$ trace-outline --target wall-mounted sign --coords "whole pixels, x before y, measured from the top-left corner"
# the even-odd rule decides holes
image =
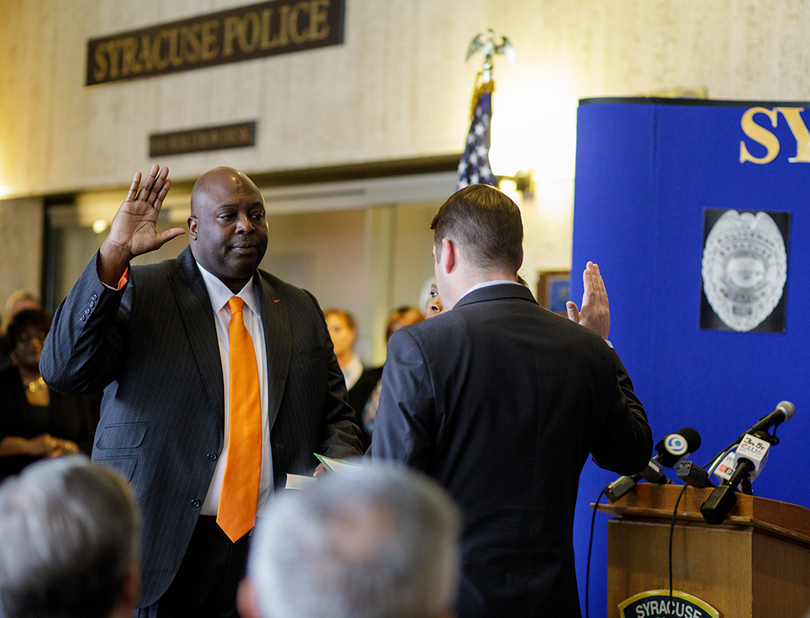
[[[150,135],[149,157],[153,158],[162,156],[249,146],[255,145],[255,139],[256,121],[242,123],[193,129],[168,133],[163,133]]]
[[[88,40],[86,86],[177,72],[274,55],[301,51],[343,43],[345,0],[274,0],[141,29]]]

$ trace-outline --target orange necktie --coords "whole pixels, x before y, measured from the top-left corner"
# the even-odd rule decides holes
[[[229,327],[230,369],[230,396],[228,444],[224,475],[218,508],[217,523],[234,543],[254,527],[257,508],[261,462],[262,429],[261,424],[261,405],[258,370],[253,342],[244,323],[243,312],[244,301],[236,296],[227,301],[231,316]]]

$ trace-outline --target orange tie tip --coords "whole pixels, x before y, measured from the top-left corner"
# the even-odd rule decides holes
[[[274,303],[276,303],[280,302],[280,299],[274,299]]]

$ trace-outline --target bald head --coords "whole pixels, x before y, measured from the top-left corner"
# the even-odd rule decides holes
[[[191,195],[191,214],[195,214],[198,206],[207,200],[210,192],[218,193],[223,191],[227,191],[251,190],[261,197],[261,193],[252,180],[243,173],[233,168],[223,166],[215,168],[201,175],[195,183]]]
[[[217,277],[235,293],[239,292],[254,274],[266,251],[267,235],[264,200],[258,187],[244,174],[230,167],[218,167],[202,175],[195,184],[191,196],[191,215],[188,220],[191,250],[198,263],[209,272]]]

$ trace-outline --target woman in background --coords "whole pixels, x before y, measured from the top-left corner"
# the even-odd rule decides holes
[[[89,456],[97,420],[100,397],[65,395],[50,390],[40,375],[39,364],[42,345],[50,327],[50,320],[44,310],[30,309],[19,312],[9,325],[7,333],[12,347],[11,355],[13,366],[0,372],[0,479],[19,472],[25,466],[38,459],[83,451]]]
[[[355,412],[355,421],[362,431],[363,435],[363,451],[367,450],[370,443],[370,433],[365,430],[362,418],[363,410],[382,374],[382,367],[366,369],[363,365],[353,348],[357,336],[354,318],[346,310],[333,308],[325,310],[324,314],[333,344],[334,352],[344,376],[348,393],[348,402]]]

